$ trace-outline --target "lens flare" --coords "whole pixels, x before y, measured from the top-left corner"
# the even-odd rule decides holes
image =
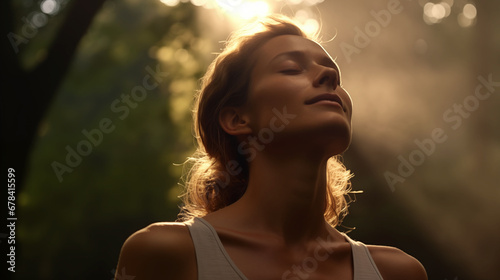
[[[270,12],[270,8],[268,3],[264,1],[239,1],[235,0],[231,1],[225,0],[219,0],[215,3],[225,12],[232,16],[244,19],[250,19],[256,17],[262,17],[268,15]]]
[[[177,5],[181,2],[178,0],[161,0],[159,1],[168,6],[170,6],[172,7]]]

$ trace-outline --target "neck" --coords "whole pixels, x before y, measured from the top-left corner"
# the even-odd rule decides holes
[[[261,153],[251,162],[249,173],[249,182],[246,193],[239,201],[235,203],[236,209],[240,208],[243,219],[247,219],[257,228],[283,236],[286,242],[295,242],[310,239],[327,234],[327,225],[323,216],[326,205],[326,159],[311,159],[310,155],[299,156],[295,153],[286,155],[273,155]]]

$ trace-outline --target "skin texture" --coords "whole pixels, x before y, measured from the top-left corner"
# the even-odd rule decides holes
[[[326,279],[353,279],[353,271],[351,249],[343,235],[326,223],[323,216],[326,191],[326,163],[329,157],[339,154],[346,150],[351,140],[351,126],[352,104],[350,96],[341,86],[338,67],[322,47],[314,42],[298,36],[282,35],[270,40],[257,50],[247,101],[243,107],[229,107],[222,111],[220,118],[221,125],[226,132],[237,137],[242,142],[253,136],[255,140],[263,130],[274,127],[272,141],[261,142],[250,163],[248,188],[243,197],[233,204],[204,217],[216,230],[228,254],[241,271],[250,279],[299,279],[306,276],[311,280]],[[134,280],[147,279],[176,279],[195,280],[197,273],[194,249],[188,230],[184,225],[176,223],[157,223],[137,232],[124,243],[116,272],[135,276]],[[399,279],[416,280],[427,279],[423,266],[415,259],[396,248],[380,246],[369,246],[370,251],[384,279]],[[335,102],[325,101],[309,104],[310,100],[323,93],[336,94],[343,106]],[[301,265],[304,259],[309,257],[319,259],[317,269],[306,275]],[[276,119],[276,109],[281,113],[286,106],[286,114],[294,114],[294,118],[287,121]]]

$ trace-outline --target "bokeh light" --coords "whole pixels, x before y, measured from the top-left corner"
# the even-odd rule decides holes
[[[191,3],[196,6],[203,6],[207,5],[209,1],[207,0],[191,0]]]
[[[472,4],[469,3],[464,6],[463,9],[462,13],[459,14],[457,18],[458,24],[462,27],[466,28],[474,25],[476,20],[477,15],[477,11],[476,7]]]
[[[234,6],[230,6],[227,10],[232,16],[236,16],[243,19],[250,19],[256,17],[260,17],[268,15],[270,11],[270,8],[267,2],[262,1],[250,2],[245,1],[238,5]]]
[[[474,19],[476,17],[477,13],[476,7],[472,4],[466,4],[463,9],[463,13],[466,18],[470,19]]]
[[[178,0],[161,0],[159,1],[168,6],[170,6],[172,7],[177,5],[181,2]]]
[[[444,0],[438,3],[431,2],[426,0],[419,0],[419,4],[423,9],[423,19],[426,24],[431,25],[441,23],[443,20],[451,15],[453,11],[453,7],[455,3],[454,0]],[[475,23],[477,15],[477,10],[475,5],[471,3],[466,3],[463,7],[457,15],[456,13],[458,25],[465,28],[468,27],[473,26]]]
[[[45,0],[41,2],[40,7],[41,11],[46,14],[53,15],[58,13],[60,6],[58,2],[54,0]]]
[[[279,13],[283,7],[293,7],[292,10],[296,10],[294,19],[308,32],[313,33],[318,31],[320,27],[320,24],[313,14],[303,9],[312,7],[320,3],[324,2],[324,0],[270,0],[266,1],[260,0],[186,0],[160,0],[160,2],[170,7],[174,7],[182,2],[188,2],[197,7],[202,7],[206,9],[216,9],[219,13],[227,16],[234,21],[246,21],[253,18],[266,16],[272,13]]]
[[[446,2],[442,2],[435,4],[431,2],[429,2],[424,5],[423,10],[423,17],[424,21],[428,24],[433,24],[441,22],[443,19],[449,16],[451,12],[451,8],[450,4]]]
[[[318,32],[320,28],[320,23],[315,19],[313,17],[308,11],[304,9],[299,9],[295,14],[294,19],[301,27],[306,33],[310,34],[314,34]]]

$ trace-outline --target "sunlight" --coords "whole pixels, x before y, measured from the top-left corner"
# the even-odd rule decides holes
[[[170,6],[172,7],[178,5],[180,1],[178,0],[161,0],[159,1],[168,6]]]
[[[243,19],[247,20],[256,17],[262,17],[268,15],[270,12],[270,8],[268,3],[264,1],[237,1],[217,0],[216,2],[219,7],[225,12],[233,16]]]
[[[253,18],[263,17],[277,11],[275,10],[284,5],[293,6],[297,6],[305,8],[309,8],[325,1],[323,0],[276,0],[272,1],[256,0],[160,0],[160,2],[169,7],[174,7],[185,2],[190,2],[193,6],[200,7],[207,9],[214,9],[230,17],[234,20],[249,20]],[[308,17],[301,20],[301,24],[306,28],[313,31],[319,29],[319,24],[317,20]]]
[[[319,22],[310,15],[308,11],[302,9],[300,10],[299,10],[295,13],[294,20],[298,22],[298,23],[304,31],[308,34],[314,34],[318,32],[320,28],[320,26]]]
[[[207,5],[209,1],[207,0],[191,0],[191,3],[196,6],[203,6]]]

